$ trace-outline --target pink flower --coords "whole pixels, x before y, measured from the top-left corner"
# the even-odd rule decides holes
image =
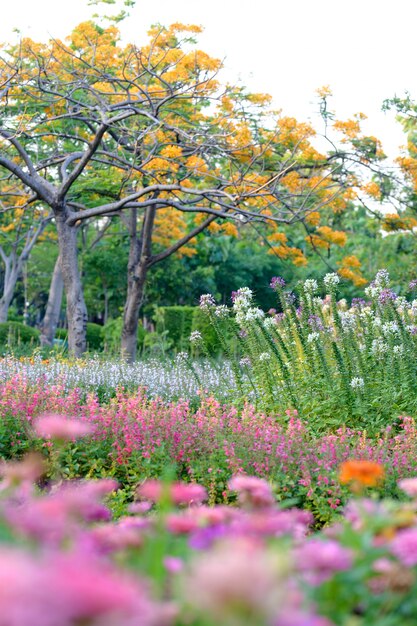
[[[318,539],[311,539],[303,544],[294,551],[295,560],[297,569],[304,574],[306,579],[310,584],[317,585],[331,578],[336,572],[348,570],[352,565],[352,555],[351,551],[343,547],[336,540],[330,540],[322,541]]]
[[[7,488],[11,486],[18,485],[23,482],[32,483],[42,476],[45,470],[45,466],[44,461],[41,456],[35,453],[30,453],[23,460],[15,462],[4,462],[0,464],[0,474],[4,479],[1,484],[1,488]]]
[[[263,508],[272,506],[276,503],[270,485],[264,480],[253,476],[237,475],[230,479],[228,485],[230,490],[238,492],[239,502],[243,505],[247,505],[253,508]]]
[[[50,543],[60,542],[64,537],[71,537],[84,522],[108,520],[111,516],[109,509],[101,503],[101,499],[107,494],[114,490],[117,485],[115,481],[108,479],[75,483],[65,483],[57,490],[39,497],[30,497],[22,502],[9,502],[4,509],[5,517],[15,529],[28,536]]]
[[[417,528],[410,528],[408,529],[404,529],[399,531],[391,543],[391,552],[405,565],[409,567],[417,565]]]
[[[274,624],[274,626],[332,626],[332,623],[326,618],[309,613],[297,610],[285,610],[283,615],[279,617],[277,621]]]
[[[281,574],[282,565],[269,555],[258,544],[247,539],[241,539],[219,544],[208,553],[203,554],[193,562],[186,583],[186,594],[189,601],[195,608],[197,612],[203,614],[206,621],[220,624],[245,623],[249,614],[253,623],[270,622],[276,614],[276,607],[281,605],[285,596],[285,588]]]
[[[403,479],[398,482],[398,486],[408,495],[413,498],[417,497],[417,477],[413,477],[411,478],[407,478]]]
[[[25,554],[17,550],[3,549],[0,553],[0,619],[2,624],[17,626],[69,626],[82,623],[97,624],[116,624],[120,626],[150,626],[155,623],[158,611],[149,598],[148,593],[139,580],[130,578],[89,554],[51,554],[36,556],[29,553]]]
[[[194,483],[189,484],[180,482],[165,485],[161,482],[156,480],[147,480],[137,488],[137,494],[140,498],[154,502],[160,501],[166,495],[175,505],[186,504],[199,504],[207,499],[207,493],[204,487]]]
[[[49,415],[45,415],[37,419],[33,426],[36,434],[42,438],[62,440],[67,441],[71,441],[75,439],[80,438],[93,432],[93,428],[91,425],[81,421],[72,419],[68,419],[60,415],[51,414]]]
[[[170,556],[168,556],[164,558],[164,565],[167,571],[171,573],[177,573],[183,570],[184,564],[184,563],[181,558]]]

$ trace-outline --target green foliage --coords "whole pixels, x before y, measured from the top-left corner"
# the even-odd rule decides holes
[[[211,322],[200,308],[195,307],[193,314],[192,325],[192,331],[199,331],[203,337],[205,351],[212,356],[221,353],[221,345],[219,344],[217,332]]]
[[[260,409],[284,415],[288,408],[296,409],[314,432],[336,429],[344,425],[376,433],[386,426],[392,424],[399,414],[415,414],[417,410],[417,399],[415,391],[417,384],[417,327],[416,322],[417,300],[410,304],[405,298],[398,297],[389,287],[388,273],[382,269],[366,292],[370,302],[360,301],[349,309],[344,301],[336,301],[336,287],[340,279],[334,274],[327,275],[324,280],[327,294],[324,300],[320,298],[316,281],[310,280],[300,286],[298,304],[294,301],[278,282],[276,288],[280,306],[283,312],[278,318],[268,317],[253,304],[252,294],[249,289],[241,289],[235,298],[232,314],[228,321],[230,331],[237,327],[237,338],[243,358],[234,362],[234,371],[241,394],[252,399]],[[224,331],[219,332],[218,313],[227,318],[224,307],[218,307],[211,301],[203,307],[207,318],[217,332],[219,346],[224,344]]]
[[[37,345],[40,334],[39,330],[26,325],[17,321],[9,321],[4,323],[0,323],[0,345],[6,345],[13,346],[21,344],[28,344]]]
[[[193,316],[195,307],[187,306],[172,306],[168,307],[161,307],[159,321],[156,329],[160,333],[167,331],[168,337],[172,342],[173,348],[179,351],[187,350],[189,346],[189,337],[191,333],[193,322]]]
[[[88,322],[87,325],[87,347],[90,352],[100,351],[103,347],[105,336],[103,333],[103,326],[94,323]],[[67,329],[62,328],[58,328],[55,333],[55,337],[65,342],[67,341],[68,333]]]
[[[103,345],[103,335],[102,326],[94,323],[88,322],[87,325],[87,332],[86,336],[87,340],[87,348],[91,351],[98,351],[102,349]]]

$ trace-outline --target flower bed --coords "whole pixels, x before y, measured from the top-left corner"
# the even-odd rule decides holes
[[[410,417],[401,418],[395,428],[389,426],[377,436],[368,439],[366,432],[343,428],[317,437],[312,435],[307,425],[291,410],[282,416],[261,414],[248,404],[242,411],[202,396],[200,407],[193,411],[187,401],[169,403],[147,397],[143,391],[132,394],[120,390],[110,402],[101,405],[92,393],[86,400],[77,388],[68,393],[64,385],[50,386],[35,385],[19,375],[2,386],[0,393],[0,410],[3,416],[0,426],[1,456],[8,458],[15,457],[34,445],[47,455],[48,449],[34,434],[31,424],[38,415],[49,412],[73,416],[94,427],[94,434],[82,442],[67,445],[61,452],[66,477],[116,477],[129,492],[134,484],[146,478],[159,477],[169,470],[180,479],[200,482],[208,490],[211,503],[227,501],[226,484],[232,475],[241,472],[265,478],[273,483],[277,498],[311,510],[318,524],[326,523],[346,501],[347,489],[339,484],[338,474],[341,463],[350,458],[365,459],[383,464],[386,468],[385,493],[398,495],[396,480],[417,473],[417,426]]]

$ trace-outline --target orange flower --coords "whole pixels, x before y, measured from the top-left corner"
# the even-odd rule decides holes
[[[383,466],[376,462],[365,460],[349,460],[341,464],[340,470],[339,479],[342,484],[353,483],[358,486],[369,487],[375,486],[384,479],[384,470]]]

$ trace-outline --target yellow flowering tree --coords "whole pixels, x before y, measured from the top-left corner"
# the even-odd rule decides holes
[[[361,137],[355,124],[336,127],[344,142],[341,148],[322,153],[314,147],[315,130],[310,126],[271,109],[270,96],[248,93],[243,87],[220,84],[221,62],[195,47],[200,27],[176,23],[168,27],[157,25],[149,30],[149,42],[142,46],[122,45],[115,25],[103,27],[91,21],[80,24],[65,41],[53,40],[41,44],[25,38],[18,46],[4,47],[0,62],[0,96],[2,100],[0,169],[51,210],[57,230],[61,268],[66,292],[70,350],[77,355],[84,351],[87,314],[77,259],[77,227],[86,220],[120,217],[129,229],[130,245],[122,349],[129,360],[135,357],[137,324],[149,269],[173,253],[192,254],[195,238],[206,229],[236,234],[240,224],[259,221],[270,226],[270,244],[276,255],[301,265],[306,261],[302,250],[292,244],[282,228],[301,222],[305,227],[307,241],[318,250],[331,244],[343,245],[344,237],[327,222],[327,216],[345,209],[362,183],[358,168],[380,158],[374,139]]]

